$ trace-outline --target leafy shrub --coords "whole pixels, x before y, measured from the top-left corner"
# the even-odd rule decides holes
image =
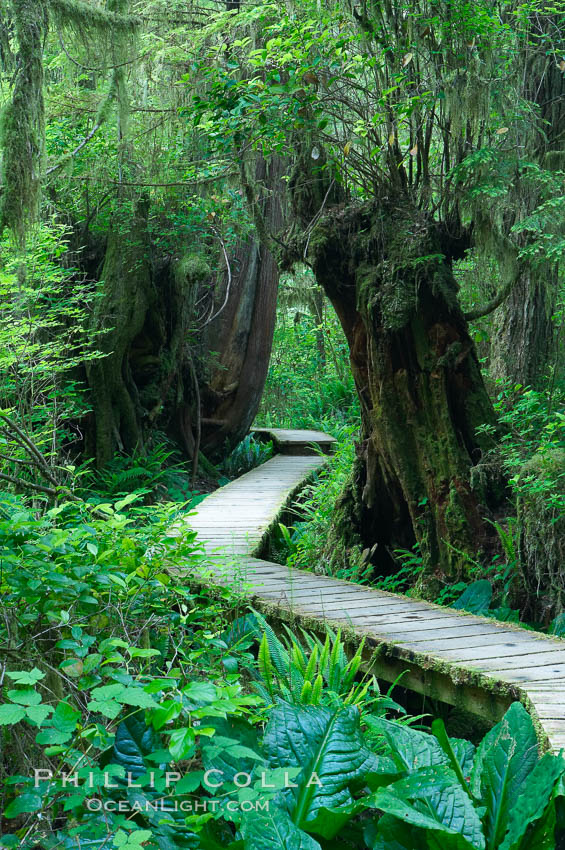
[[[540,759],[532,720],[516,703],[476,750],[468,741],[449,739],[440,721],[428,733],[383,716],[384,710],[400,708],[380,693],[372,676],[359,680],[362,648],[349,660],[339,634],[321,641],[306,634],[279,639],[259,614],[236,616],[241,602],[229,589],[196,593],[176,574],[198,569],[205,559],[192,531],[175,538],[166,533],[179,514],[178,505],[126,510],[131,497],[111,505],[62,504],[40,517],[12,496],[1,504],[2,611],[0,637],[7,656],[0,709],[3,739],[5,808],[2,846],[19,848],[136,847],[254,850],[291,847],[330,850],[336,846],[387,850],[456,849],[530,850],[542,834],[554,835],[556,808],[562,806],[564,761],[549,754]],[[259,640],[258,660],[251,652]]]
[[[361,551],[353,547],[335,546],[331,531],[335,516],[336,505],[348,481],[355,456],[355,438],[358,427],[351,425],[336,430],[337,442],[334,453],[329,457],[326,467],[319,471],[314,481],[304,488],[295,510],[298,518],[294,521],[281,554],[289,566],[300,568],[313,568],[319,573],[332,575],[338,578],[362,581],[366,579],[369,568],[363,562]]]
[[[5,234],[0,242],[0,411],[7,413],[18,428],[33,435],[34,446],[46,457],[45,466],[55,472],[61,484],[70,477],[65,467],[74,454],[77,434],[70,425],[90,409],[80,371],[84,364],[99,357],[96,335],[88,330],[89,314],[96,294],[87,280],[76,283],[77,270],[63,267],[62,258],[68,248],[69,232],[67,227],[53,221],[37,225],[29,234],[24,248],[16,245],[11,236]],[[3,420],[0,424],[0,469],[3,474],[20,481],[45,484],[39,466],[16,431]]]

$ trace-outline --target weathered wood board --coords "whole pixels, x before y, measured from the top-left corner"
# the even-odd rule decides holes
[[[299,455],[316,454],[318,450],[325,454],[331,452],[336,441],[333,437],[318,431],[308,430],[296,430],[273,428],[254,428],[253,433],[266,439],[272,439],[278,452],[288,455]]]
[[[458,704],[493,721],[498,720],[512,700],[521,699],[537,719],[541,742],[556,751],[565,746],[565,641],[504,623],[322,575],[290,568],[253,557],[261,548],[267,534],[295,493],[326,463],[317,453],[305,454],[315,442],[325,451],[330,451],[333,439],[318,432],[260,429],[273,438],[278,448],[292,454],[281,454],[208,496],[185,520],[199,535],[207,551],[219,555],[193,579],[200,583],[231,584],[257,607],[282,622],[298,622],[322,633],[326,627],[339,628],[354,643],[366,639],[366,663],[379,678],[393,683],[401,673],[403,686],[452,704]]]

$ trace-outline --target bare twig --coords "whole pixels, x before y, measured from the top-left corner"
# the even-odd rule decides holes
[[[43,474],[55,487],[59,487],[59,483],[52,473],[47,462],[39,450],[27,435],[23,431],[15,421],[10,418],[7,414],[0,412],[0,416],[7,424],[13,435],[19,437],[18,442],[24,446],[36,460]]]

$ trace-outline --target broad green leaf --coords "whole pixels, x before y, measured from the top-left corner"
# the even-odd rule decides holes
[[[27,706],[38,706],[41,702],[41,694],[32,689],[22,689],[20,690],[9,690],[7,695],[12,702]]]
[[[118,701],[124,704],[141,708],[153,708],[157,706],[157,704],[149,694],[139,687],[126,687],[120,696],[118,697]]]
[[[167,700],[160,704],[158,708],[151,713],[151,723],[154,729],[159,730],[171,721],[175,719],[182,711],[182,706],[180,702],[175,700]]]
[[[222,771],[222,778],[227,782],[232,782],[235,775],[240,772],[251,774],[258,761],[263,761],[262,757],[258,756],[256,751],[258,747],[256,730],[246,719],[237,717],[219,718],[215,721],[216,734],[211,743],[204,746],[202,752],[203,763],[206,770],[213,769]]]
[[[542,818],[550,803],[552,792],[558,778],[562,775],[565,765],[562,759],[556,757],[547,752],[537,764],[529,776],[527,786],[512,807],[509,819],[509,827],[503,842],[500,846],[500,850],[519,850],[524,836],[530,824]]]
[[[42,745],[61,745],[67,743],[72,737],[72,732],[64,732],[48,726],[38,733],[35,738],[36,742]]]
[[[416,772],[386,788],[376,793],[373,798],[377,808],[414,826],[429,830],[443,832],[458,836],[455,846],[484,850],[485,844],[481,821],[471,799],[461,787],[457,777],[446,765]]]
[[[26,709],[26,716],[31,720],[39,725],[45,721],[49,715],[53,713],[53,707],[49,705],[37,705],[35,706],[28,706]]]
[[[558,823],[556,811],[556,803],[553,799],[546,808],[542,817],[530,826],[528,830],[524,836],[520,845],[520,850],[555,850],[560,845],[556,843],[556,831],[558,828]]]
[[[462,767],[452,746],[452,743],[447,734],[443,720],[438,718],[433,721],[432,726],[432,731],[440,744],[449,761],[451,768],[458,778],[461,786],[467,795],[471,796],[469,785],[470,775],[465,776]]]
[[[385,813],[379,819],[372,822],[365,827],[364,834],[364,839],[370,850],[425,850],[422,841],[422,832],[412,825]]]
[[[510,707],[503,718],[485,737],[478,748],[471,778],[471,789],[473,794],[487,809],[484,822],[488,850],[495,850],[502,842],[509,825],[511,812],[522,793],[528,793],[530,776],[539,758],[537,740],[532,720],[524,707],[515,701]]]
[[[42,805],[42,799],[38,794],[30,793],[26,793],[20,795],[8,805],[4,813],[6,818],[14,818],[21,814],[34,812],[40,810]]]
[[[448,764],[449,758],[443,751],[438,741],[434,736],[400,723],[390,721],[371,715],[365,715],[364,720],[373,731],[381,732],[390,750],[388,754],[397,765],[400,770],[411,772],[436,765],[443,765]]]
[[[316,820],[317,813],[321,808],[338,809],[350,807],[354,801],[349,786],[364,779],[374,766],[375,756],[366,749],[361,735],[358,709],[350,707],[336,710],[318,706],[295,706],[281,701],[271,713],[264,737],[263,745],[271,767],[301,767],[301,773],[295,782],[299,787],[291,789],[294,800],[292,815],[294,822],[304,826]],[[331,838],[333,834],[324,830],[324,837]]]
[[[110,719],[115,719],[120,713],[122,709],[121,705],[117,701],[111,700],[90,700],[88,703],[88,710],[94,712],[99,713]]]
[[[452,603],[452,607],[477,614],[484,614],[488,611],[492,598],[493,591],[491,583],[487,579],[483,579],[474,582],[468,586],[458,599]]]
[[[25,707],[11,703],[0,705],[0,725],[12,725],[17,723],[25,717],[26,713]]]
[[[282,810],[271,804],[268,811],[252,811],[244,817],[241,829],[243,834],[245,850],[321,850],[320,844],[305,832],[297,827],[286,811]]]
[[[60,702],[56,708],[52,720],[53,727],[58,731],[64,733],[72,733],[76,728],[81,712],[65,702]]]
[[[400,778],[404,773],[394,760],[386,756],[376,756],[370,771],[366,774],[365,781],[369,788],[373,791],[388,785]]]
[[[474,744],[464,739],[450,738],[449,741],[454,754],[460,766],[466,782],[470,782],[476,750],[476,748]]]
[[[152,728],[146,725],[142,711],[137,713],[125,718],[117,727],[113,748],[106,757],[105,762],[110,762],[123,766],[126,772],[130,772],[133,778],[137,778],[146,772],[144,758],[162,747],[159,737]]]
[[[34,685],[45,677],[46,674],[34,667],[31,671],[10,671],[5,674],[19,685]]]
[[[197,681],[193,681],[183,688],[183,694],[190,700],[198,704],[206,704],[214,701],[217,696],[217,689],[215,685],[210,682]]]
[[[172,732],[169,743],[169,750],[174,760],[180,761],[188,757],[192,752],[196,735],[195,730],[189,727],[184,727],[175,730]]]

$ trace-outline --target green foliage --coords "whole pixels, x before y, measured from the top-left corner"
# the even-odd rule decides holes
[[[102,470],[93,471],[88,461],[80,471],[80,479],[81,487],[76,490],[92,503],[111,501],[118,497],[134,494],[148,504],[158,501],[169,501],[187,503],[194,507],[204,496],[197,491],[191,491],[191,472],[186,463],[182,461],[177,451],[164,434],[157,432],[152,435],[151,443],[145,446],[143,451],[135,450],[130,454],[116,454]]]
[[[281,532],[282,538],[280,544],[281,555],[290,566],[309,569],[315,564],[319,571],[343,579],[363,582],[367,580],[371,567],[364,563],[361,551],[353,547],[339,550],[329,542],[331,530],[334,522],[336,505],[350,477],[355,455],[355,439],[358,429],[353,425],[334,430],[337,440],[334,452],[328,459],[326,467],[319,472],[315,481],[304,488],[294,511],[297,516],[290,529]]]
[[[239,443],[222,463],[221,470],[227,478],[232,479],[240,476],[270,459],[273,455],[273,446],[272,441],[264,442],[258,440],[250,433]]]
[[[260,679],[255,686],[266,702],[280,698],[297,705],[355,705],[362,712],[383,713],[388,710],[394,710],[404,714],[404,710],[388,696],[381,696],[376,678],[369,675],[358,681],[365,641],[361,642],[352,658],[348,660],[340,630],[336,635],[328,628],[325,642],[303,631],[301,642],[287,627],[285,638],[281,641],[264,618],[255,612],[255,623],[253,630],[261,634],[258,656],[258,667]]]
[[[4,775],[5,821],[14,830],[2,836],[2,846],[72,846],[73,841],[90,846],[192,848],[239,850],[288,846],[327,850],[334,846],[418,850],[425,848],[527,850],[531,836],[549,828],[564,766],[562,759],[547,755],[540,761],[532,722],[522,706],[514,704],[501,723],[488,734],[477,751],[467,742],[449,738],[441,724],[434,724],[433,735],[383,716],[388,709],[401,710],[389,697],[381,697],[373,677],[359,678],[363,645],[348,659],[340,634],[329,633],[325,641],[289,631],[281,641],[260,614],[246,615],[227,626],[239,603],[228,588],[216,598],[192,591],[177,573],[179,563],[192,570],[204,559],[191,532],[173,538],[165,533],[177,514],[178,506],[126,510],[128,499],[94,508],[74,503],[61,505],[40,517],[13,497],[3,499],[0,532],[3,604],[0,639],[8,657],[0,709],[0,727],[13,769]],[[254,640],[260,643],[257,660],[251,652]],[[29,775],[29,759],[39,773]]]
[[[96,335],[88,331],[89,314],[96,294],[87,282],[78,288],[72,279],[76,270],[63,267],[62,259],[68,247],[69,230],[53,221],[46,225],[38,225],[28,236],[25,248],[19,249],[8,235],[2,242],[2,265],[0,269],[0,406],[23,431],[33,435],[33,446],[44,458],[43,463],[62,484],[69,476],[70,470],[64,468],[76,454],[77,423],[90,409],[79,369],[84,363],[98,358]],[[0,430],[0,470],[18,480],[39,483],[43,478],[38,458],[29,452],[20,436],[4,421]]]
[[[273,348],[267,380],[256,424],[278,427],[321,429],[336,436],[342,426],[359,422],[358,403],[349,366],[347,344],[341,327],[333,309],[316,285],[310,273],[302,272],[291,278],[285,278],[281,281]]]

